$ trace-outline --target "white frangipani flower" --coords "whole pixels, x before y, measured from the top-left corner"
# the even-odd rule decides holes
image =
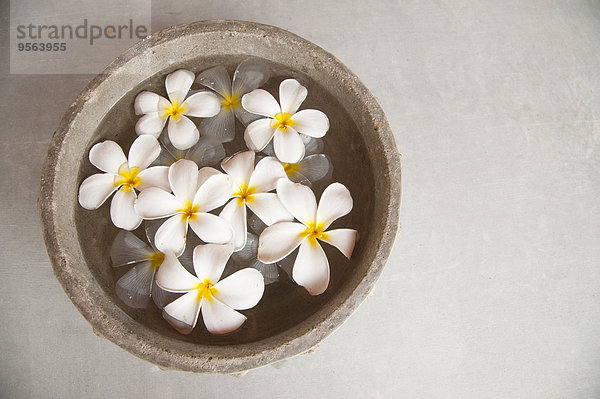
[[[134,203],[137,196],[135,190],[141,191],[153,187],[169,190],[168,175],[168,167],[160,166],[148,167],[158,156],[160,152],[160,145],[155,137],[148,135],[141,135],[131,145],[128,158],[126,158],[120,146],[113,141],[108,140],[94,145],[89,152],[89,159],[92,164],[105,173],[95,174],[85,179],[80,186],[78,199],[81,206],[90,210],[99,208],[112,193],[118,190],[112,200],[110,210],[111,220],[115,226],[127,230],[135,230],[141,223],[143,219],[134,212]]]
[[[163,313],[166,317],[181,333],[186,334],[192,331],[197,322],[200,311],[205,325],[208,331],[214,334],[223,334],[231,332],[239,328],[247,318],[237,311],[252,308],[260,301],[264,292],[264,283],[262,275],[256,269],[248,268],[239,271],[220,281],[225,266],[233,251],[233,245],[206,244],[195,247],[193,255],[193,261],[195,276],[186,270],[172,253],[167,253],[164,261],[157,273],[156,280],[160,287],[170,292],[183,293],[181,297],[164,307]]]
[[[113,267],[117,268],[134,265],[133,267],[118,280],[115,287],[117,295],[126,305],[135,308],[145,308],[152,297],[157,306],[162,309],[165,304],[176,299],[176,295],[165,291],[156,285],[154,279],[156,271],[161,265],[164,259],[164,254],[153,247],[150,237],[151,232],[146,227],[146,233],[150,246],[129,231],[120,231],[114,239],[110,253]]]
[[[197,76],[196,81],[216,92],[220,98],[221,106],[220,112],[216,116],[202,120],[199,126],[200,134],[214,137],[221,142],[228,142],[233,140],[235,136],[235,117],[245,126],[252,121],[257,119],[257,116],[246,111],[241,106],[241,96],[263,85],[269,78],[270,74],[267,65],[262,61],[254,58],[250,58],[240,63],[233,74],[233,83],[225,67],[220,65],[202,72]]]
[[[181,69],[167,75],[165,83],[166,89],[169,99],[148,91],[144,91],[138,94],[135,100],[135,111],[137,115],[143,115],[136,123],[135,130],[138,135],[149,134],[158,138],[163,130],[165,123],[169,118],[168,133],[170,140],[174,147],[183,150],[189,148],[199,140],[199,131],[195,124],[187,116],[207,118],[216,115],[220,109],[220,103],[216,95],[209,91],[198,92],[186,98],[195,77],[193,72]]]
[[[135,204],[135,212],[145,219],[156,219],[169,217],[156,232],[155,241],[156,248],[165,253],[170,251],[179,256],[185,249],[188,224],[200,239],[205,242],[222,244],[229,243],[233,238],[233,231],[229,223],[221,217],[208,213],[224,204],[231,196],[231,182],[227,175],[220,173],[215,174],[213,168],[204,168],[199,171],[197,166],[194,162],[187,160],[179,160],[168,168],[168,180],[173,194],[161,188],[151,188],[141,193]]]
[[[325,291],[329,283],[330,272],[328,259],[318,241],[324,241],[338,248],[349,259],[351,255],[355,244],[357,233],[354,229],[342,229],[326,230],[337,219],[349,213],[353,206],[353,201],[347,188],[339,183],[333,183],[325,189],[317,206],[316,199],[311,189],[307,186],[284,179],[280,179],[277,184],[277,193],[281,201],[300,223],[294,222],[280,222],[266,228],[259,237],[258,259],[267,264],[277,262],[287,256],[299,246],[299,251],[293,266],[292,277],[298,284],[306,288],[311,295],[318,295]]]
[[[286,220],[293,221],[293,216],[285,208],[275,193],[268,193],[276,188],[277,181],[286,176],[283,166],[274,158],[266,157],[260,160],[255,167],[255,151],[245,151],[224,160],[221,165],[223,169],[229,176],[233,184],[232,196],[234,197],[223,209],[219,215],[231,223],[234,231],[234,250],[240,250],[245,246],[247,235],[247,215],[246,206],[267,225]]]
[[[307,89],[294,79],[287,79],[281,82],[279,89],[280,105],[270,93],[262,89],[256,89],[242,97],[242,107],[249,112],[267,117],[250,123],[245,130],[244,138],[249,149],[260,152],[273,138],[274,153],[281,162],[296,163],[303,158],[305,151],[305,146],[298,132],[313,137],[323,137],[329,129],[329,120],[323,112],[313,109],[297,110],[308,94]]]

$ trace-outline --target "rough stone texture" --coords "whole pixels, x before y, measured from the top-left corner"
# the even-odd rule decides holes
[[[360,81],[334,57],[313,44],[281,29],[254,23],[230,21],[208,21],[168,28],[151,36],[123,54],[89,84],[66,113],[53,138],[43,170],[40,206],[46,243],[56,275],[70,298],[98,334],[107,338],[140,357],[164,367],[191,371],[231,373],[258,367],[308,350],[341,325],[372,289],[386,262],[398,228],[400,200],[400,160],[389,125],[379,105]],[[111,267],[93,252],[107,248],[108,239],[109,225],[97,226],[101,216],[92,216],[79,208],[76,196],[79,183],[93,169],[86,163],[87,151],[97,140],[111,138],[124,143],[131,140],[118,134],[127,129],[127,118],[118,112],[113,115],[124,117],[125,125],[119,125],[121,119],[105,117],[123,104],[131,101],[140,88],[159,82],[166,74],[183,66],[197,72],[221,60],[230,67],[248,54],[271,61],[281,72],[295,71],[322,93],[321,100],[329,98],[339,101],[341,108],[329,118],[340,121],[348,140],[333,128],[326,145],[331,151],[334,165],[346,162],[354,175],[336,175],[353,190],[351,177],[370,183],[366,187],[374,194],[370,197],[354,193],[359,196],[351,223],[359,227],[362,236],[351,265],[353,269],[347,278],[332,282],[330,293],[296,325],[272,335],[245,333],[229,340],[210,342],[200,338],[188,340],[169,332],[156,323],[139,322],[121,306],[111,292]],[[345,146],[359,156],[353,160],[344,160],[342,152],[331,145]],[[363,160],[357,170],[356,159]],[[328,106],[315,100],[316,105]]]

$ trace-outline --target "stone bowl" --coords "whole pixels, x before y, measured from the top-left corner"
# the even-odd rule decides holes
[[[371,291],[387,260],[398,229],[401,185],[400,159],[389,124],[376,100],[354,74],[332,55],[302,38],[276,27],[242,21],[205,21],[167,28],[143,40],[117,58],[85,88],[65,114],[50,144],[43,169],[39,205],[46,245],[56,275],[70,299],[92,326],[95,333],[106,338],[139,357],[165,368],[208,373],[236,373],[268,364],[309,350],[343,323]],[[196,73],[219,64],[225,65],[231,73],[237,64],[249,56],[260,57],[272,67],[272,76],[266,88],[275,94],[280,80],[293,76],[309,89],[309,95],[302,107],[320,109],[329,116],[332,127],[324,139],[325,150],[334,165],[333,180],[347,185],[354,198],[354,210],[341,220],[340,227],[357,228],[361,237],[349,262],[335,248],[325,246],[331,268],[331,284],[323,295],[312,296],[288,279],[267,286],[263,298],[257,307],[243,312],[249,318],[238,331],[222,336],[209,335],[200,324],[189,336],[180,335],[162,318],[160,310],[151,305],[146,309],[131,309],[119,300],[114,289],[118,274],[111,266],[109,248],[118,230],[110,222],[108,201],[97,211],[88,211],[78,206],[77,195],[81,180],[97,171],[88,161],[88,150],[97,142],[108,139],[116,141],[126,150],[135,137],[133,103],[136,94],[145,89],[164,94],[164,77],[178,68],[187,68]],[[228,155],[243,148],[240,139],[226,145]],[[243,125],[236,128],[237,137],[243,136]],[[316,187],[317,198],[324,187]]]

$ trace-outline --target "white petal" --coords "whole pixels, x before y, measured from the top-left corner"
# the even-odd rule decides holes
[[[304,157],[305,147],[298,133],[292,128],[288,127],[285,133],[278,129],[273,136],[273,140],[274,150],[277,157],[281,162],[292,163],[297,163]]]
[[[110,213],[113,224],[117,227],[126,230],[134,230],[141,224],[142,218],[134,211],[134,205],[136,198],[135,190],[126,191],[122,189],[119,189],[114,196],[111,202]]]
[[[86,209],[91,210],[99,208],[112,193],[118,188],[114,184],[115,175],[108,173],[102,173],[90,176],[83,181],[79,189],[78,199],[81,206]]]
[[[357,231],[352,229],[335,229],[325,232],[324,235],[320,239],[332,245],[338,249],[350,260],[356,241],[357,235]]]
[[[245,246],[247,235],[247,223],[246,216],[247,216],[245,204],[236,198],[234,198],[224,207],[220,214],[220,216],[229,222],[233,230],[233,243],[235,251],[241,250]]]
[[[179,104],[182,104],[189,91],[190,88],[194,81],[195,77],[194,73],[187,70],[182,69],[172,72],[166,77],[165,86],[170,100]]]
[[[261,86],[268,81],[270,74],[268,65],[260,59],[254,58],[250,58],[241,62],[234,73],[233,82],[233,92],[239,95],[244,94]]]
[[[155,304],[159,309],[163,309],[165,305],[172,302],[178,298],[181,294],[172,293],[162,289],[156,283],[156,281],[153,281],[151,292],[151,296]]]
[[[201,121],[198,128],[201,135],[209,137],[221,143],[233,141],[235,137],[235,115],[233,110],[222,108],[220,112],[213,117],[204,119]]]
[[[159,156],[161,149],[159,142],[153,135],[142,135],[135,139],[130,148],[128,159],[128,165],[130,168],[137,167],[141,170],[145,169]]]
[[[242,263],[246,265],[246,266],[256,258],[258,250],[258,237],[254,234],[248,232],[245,246],[241,249],[233,253],[231,257],[236,263]]]
[[[245,151],[237,154],[224,160],[221,164],[221,166],[226,173],[231,177],[232,183],[239,186],[248,184],[254,170],[255,152],[253,151]]]
[[[156,281],[159,286],[166,291],[180,293],[191,291],[196,289],[201,280],[194,276],[184,268],[173,253],[167,252],[163,261],[156,274]]]
[[[148,259],[154,252],[150,247],[131,232],[121,230],[114,239],[111,247],[110,254],[113,267],[117,267],[129,264],[140,262]]]
[[[186,243],[187,227],[187,221],[183,219],[180,214],[175,214],[165,221],[157,231],[155,238],[155,244],[158,250],[164,253],[171,252],[178,256],[184,251]]]
[[[329,129],[330,125],[329,120],[323,112],[312,109],[306,109],[298,112],[291,118],[294,122],[294,129],[303,134],[317,138],[323,137]]]
[[[307,239],[301,244],[299,252],[293,267],[292,274],[294,281],[308,290],[311,295],[318,295],[324,292],[328,286],[330,277],[329,262],[320,244],[316,241],[312,243]]]
[[[324,154],[314,154],[306,157],[298,163],[297,173],[303,175],[311,182],[316,182],[324,178],[332,173],[332,164],[328,157]],[[294,180],[291,176],[290,179]]]
[[[154,112],[143,115],[136,123],[135,128],[135,132],[139,135],[151,135],[155,137],[159,137],[163,130],[167,119],[160,116],[159,112]]]
[[[213,137],[201,136],[197,143],[187,151],[185,158],[193,161],[197,163],[199,167],[203,167],[215,165],[223,159],[226,155],[225,149],[221,143],[217,142]]]
[[[304,224],[313,223],[316,221],[317,209],[316,199],[312,190],[304,185],[297,183],[293,183],[286,179],[279,179],[277,186],[277,194],[279,198],[288,211],[298,220]]]
[[[199,140],[199,131],[195,124],[188,117],[181,115],[177,121],[172,116],[169,120],[168,129],[169,138],[173,146],[178,149],[183,150],[190,148]]]
[[[208,278],[214,284],[220,280],[222,274],[226,264],[233,252],[233,245],[206,244],[196,246],[193,252],[193,264],[196,275],[201,282]]]
[[[330,226],[332,222],[349,213],[353,207],[353,201],[349,190],[343,185],[339,183],[332,183],[323,192],[320,199],[317,212],[317,220],[319,224],[323,224],[325,230]]]
[[[287,79],[282,81],[279,88],[279,95],[281,106],[281,111],[286,112],[293,115],[298,109],[301,104],[305,99],[308,93],[307,89],[303,86],[295,79]]]
[[[210,176],[198,189],[193,199],[193,204],[199,206],[199,212],[208,212],[225,204],[231,196],[232,190],[232,185],[229,176],[221,173],[217,175]]]
[[[208,179],[209,178],[215,175],[220,175],[223,173],[218,170],[214,168],[210,167],[204,167],[200,169],[199,168],[198,177],[198,187],[201,187]]]
[[[170,104],[168,100],[158,94],[147,91],[143,91],[137,95],[135,101],[134,105],[135,113],[138,115],[151,113],[158,112],[163,108]]]
[[[285,178],[286,174],[284,168],[278,160],[272,157],[265,157],[258,162],[249,181],[249,186],[255,187],[257,192],[267,192],[275,189],[277,182],[280,178]]]
[[[151,297],[153,279],[155,271],[151,261],[146,261],[135,266],[131,269],[117,281],[115,289],[117,296],[128,306],[134,308],[145,308],[150,301]]]
[[[233,232],[229,222],[222,218],[212,214],[206,213],[197,213],[195,218],[189,220],[190,227],[191,227],[197,236],[205,242],[209,243],[224,244],[229,243],[233,238]]]
[[[277,101],[270,93],[263,89],[256,89],[242,97],[242,107],[248,112],[265,116],[272,117],[282,111]]]
[[[171,188],[175,196],[179,200],[192,202],[197,190],[198,174],[198,166],[193,162],[188,160],[182,159],[170,166],[168,176]]]
[[[154,166],[140,172],[138,176],[141,180],[139,185],[135,188],[140,191],[145,190],[151,187],[156,187],[166,191],[170,191],[171,187],[168,178],[169,166]]]
[[[156,219],[166,217],[175,214],[182,204],[176,197],[162,189],[155,187],[151,187],[142,191],[139,195],[135,203],[134,208],[136,213],[145,219]]]
[[[233,331],[239,328],[243,324],[247,317],[232,309],[218,300],[214,298],[209,299],[203,298],[201,302],[201,309],[204,323],[208,331],[214,334],[225,334]]]
[[[264,119],[259,119],[249,124],[245,129],[244,136],[245,141],[248,148],[254,151],[262,151],[271,140],[276,130],[276,129],[271,126],[272,119],[268,118],[262,118]]]
[[[184,101],[185,115],[196,117],[208,118],[217,115],[221,109],[221,103],[218,97],[214,93],[207,91],[204,91],[193,94]]]
[[[94,166],[103,171],[115,174],[118,174],[120,166],[127,161],[127,160],[120,146],[113,141],[108,140],[103,142],[95,144],[90,150],[89,155],[89,160]]]
[[[283,221],[292,221],[294,218],[290,212],[285,208],[278,197],[276,193],[260,193],[252,196],[250,201],[246,201],[246,204],[251,211],[262,220],[265,224],[269,226],[275,223]]]
[[[280,222],[266,228],[260,235],[259,240],[258,258],[261,262],[269,264],[276,262],[284,258],[300,245],[304,238],[301,234],[305,231],[306,227],[300,223],[292,222]]]
[[[189,333],[196,325],[202,301],[199,298],[196,290],[183,295],[163,308],[163,311],[176,320],[182,322],[187,326],[189,326],[189,331],[185,330],[179,332],[185,333]]]
[[[233,309],[240,310],[250,309],[256,305],[262,297],[264,292],[264,279],[262,275],[258,270],[251,268],[245,268],[233,274],[214,285],[217,292],[214,295],[217,299]]]
[[[204,71],[198,74],[195,81],[207,87],[224,96],[230,96],[232,91],[231,79],[225,67],[220,65]]]

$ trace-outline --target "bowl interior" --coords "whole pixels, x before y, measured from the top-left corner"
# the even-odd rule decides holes
[[[375,176],[367,148],[353,116],[325,86],[300,70],[265,60],[271,68],[271,78],[263,87],[278,98],[278,85],[284,78],[295,78],[308,89],[308,95],[300,109],[312,108],[322,110],[330,119],[330,130],[324,138],[324,153],[330,157],[333,165],[333,175],[331,182],[340,182],[348,187],[354,200],[354,207],[351,213],[335,222],[331,228],[341,227],[357,229],[360,235],[351,260],[347,260],[338,250],[327,244],[322,244],[330,263],[331,277],[329,288],[322,295],[312,296],[288,278],[284,271],[279,270],[280,280],[267,286],[263,298],[256,307],[242,312],[249,318],[239,330],[225,335],[213,335],[207,332],[200,319],[194,331],[188,335],[180,335],[162,318],[160,310],[151,302],[146,309],[133,309],[124,304],[115,294],[115,283],[130,267],[112,268],[110,257],[110,246],[118,231],[111,223],[109,214],[110,198],[99,210],[91,211],[76,206],[74,218],[78,241],[88,267],[98,284],[110,299],[126,314],[138,323],[165,337],[202,345],[232,346],[256,342],[281,335],[304,323],[314,315],[338,303],[336,297],[360,284],[370,265],[365,258],[375,218],[374,211]],[[137,118],[133,107],[135,96],[144,89],[166,96],[164,85],[165,76],[176,69],[185,68],[197,73],[217,65],[224,65],[232,76],[236,66],[248,56],[237,55],[199,56],[149,77],[131,90],[126,91],[99,123],[81,157],[78,182],[99,171],[87,160],[90,147],[104,140],[113,140],[120,144],[126,153],[136,136],[134,129]],[[243,139],[244,127],[236,120],[236,140],[224,145],[228,156],[247,149]],[[323,182],[313,186],[318,199],[326,186]],[[143,224],[135,233],[143,238]]]

